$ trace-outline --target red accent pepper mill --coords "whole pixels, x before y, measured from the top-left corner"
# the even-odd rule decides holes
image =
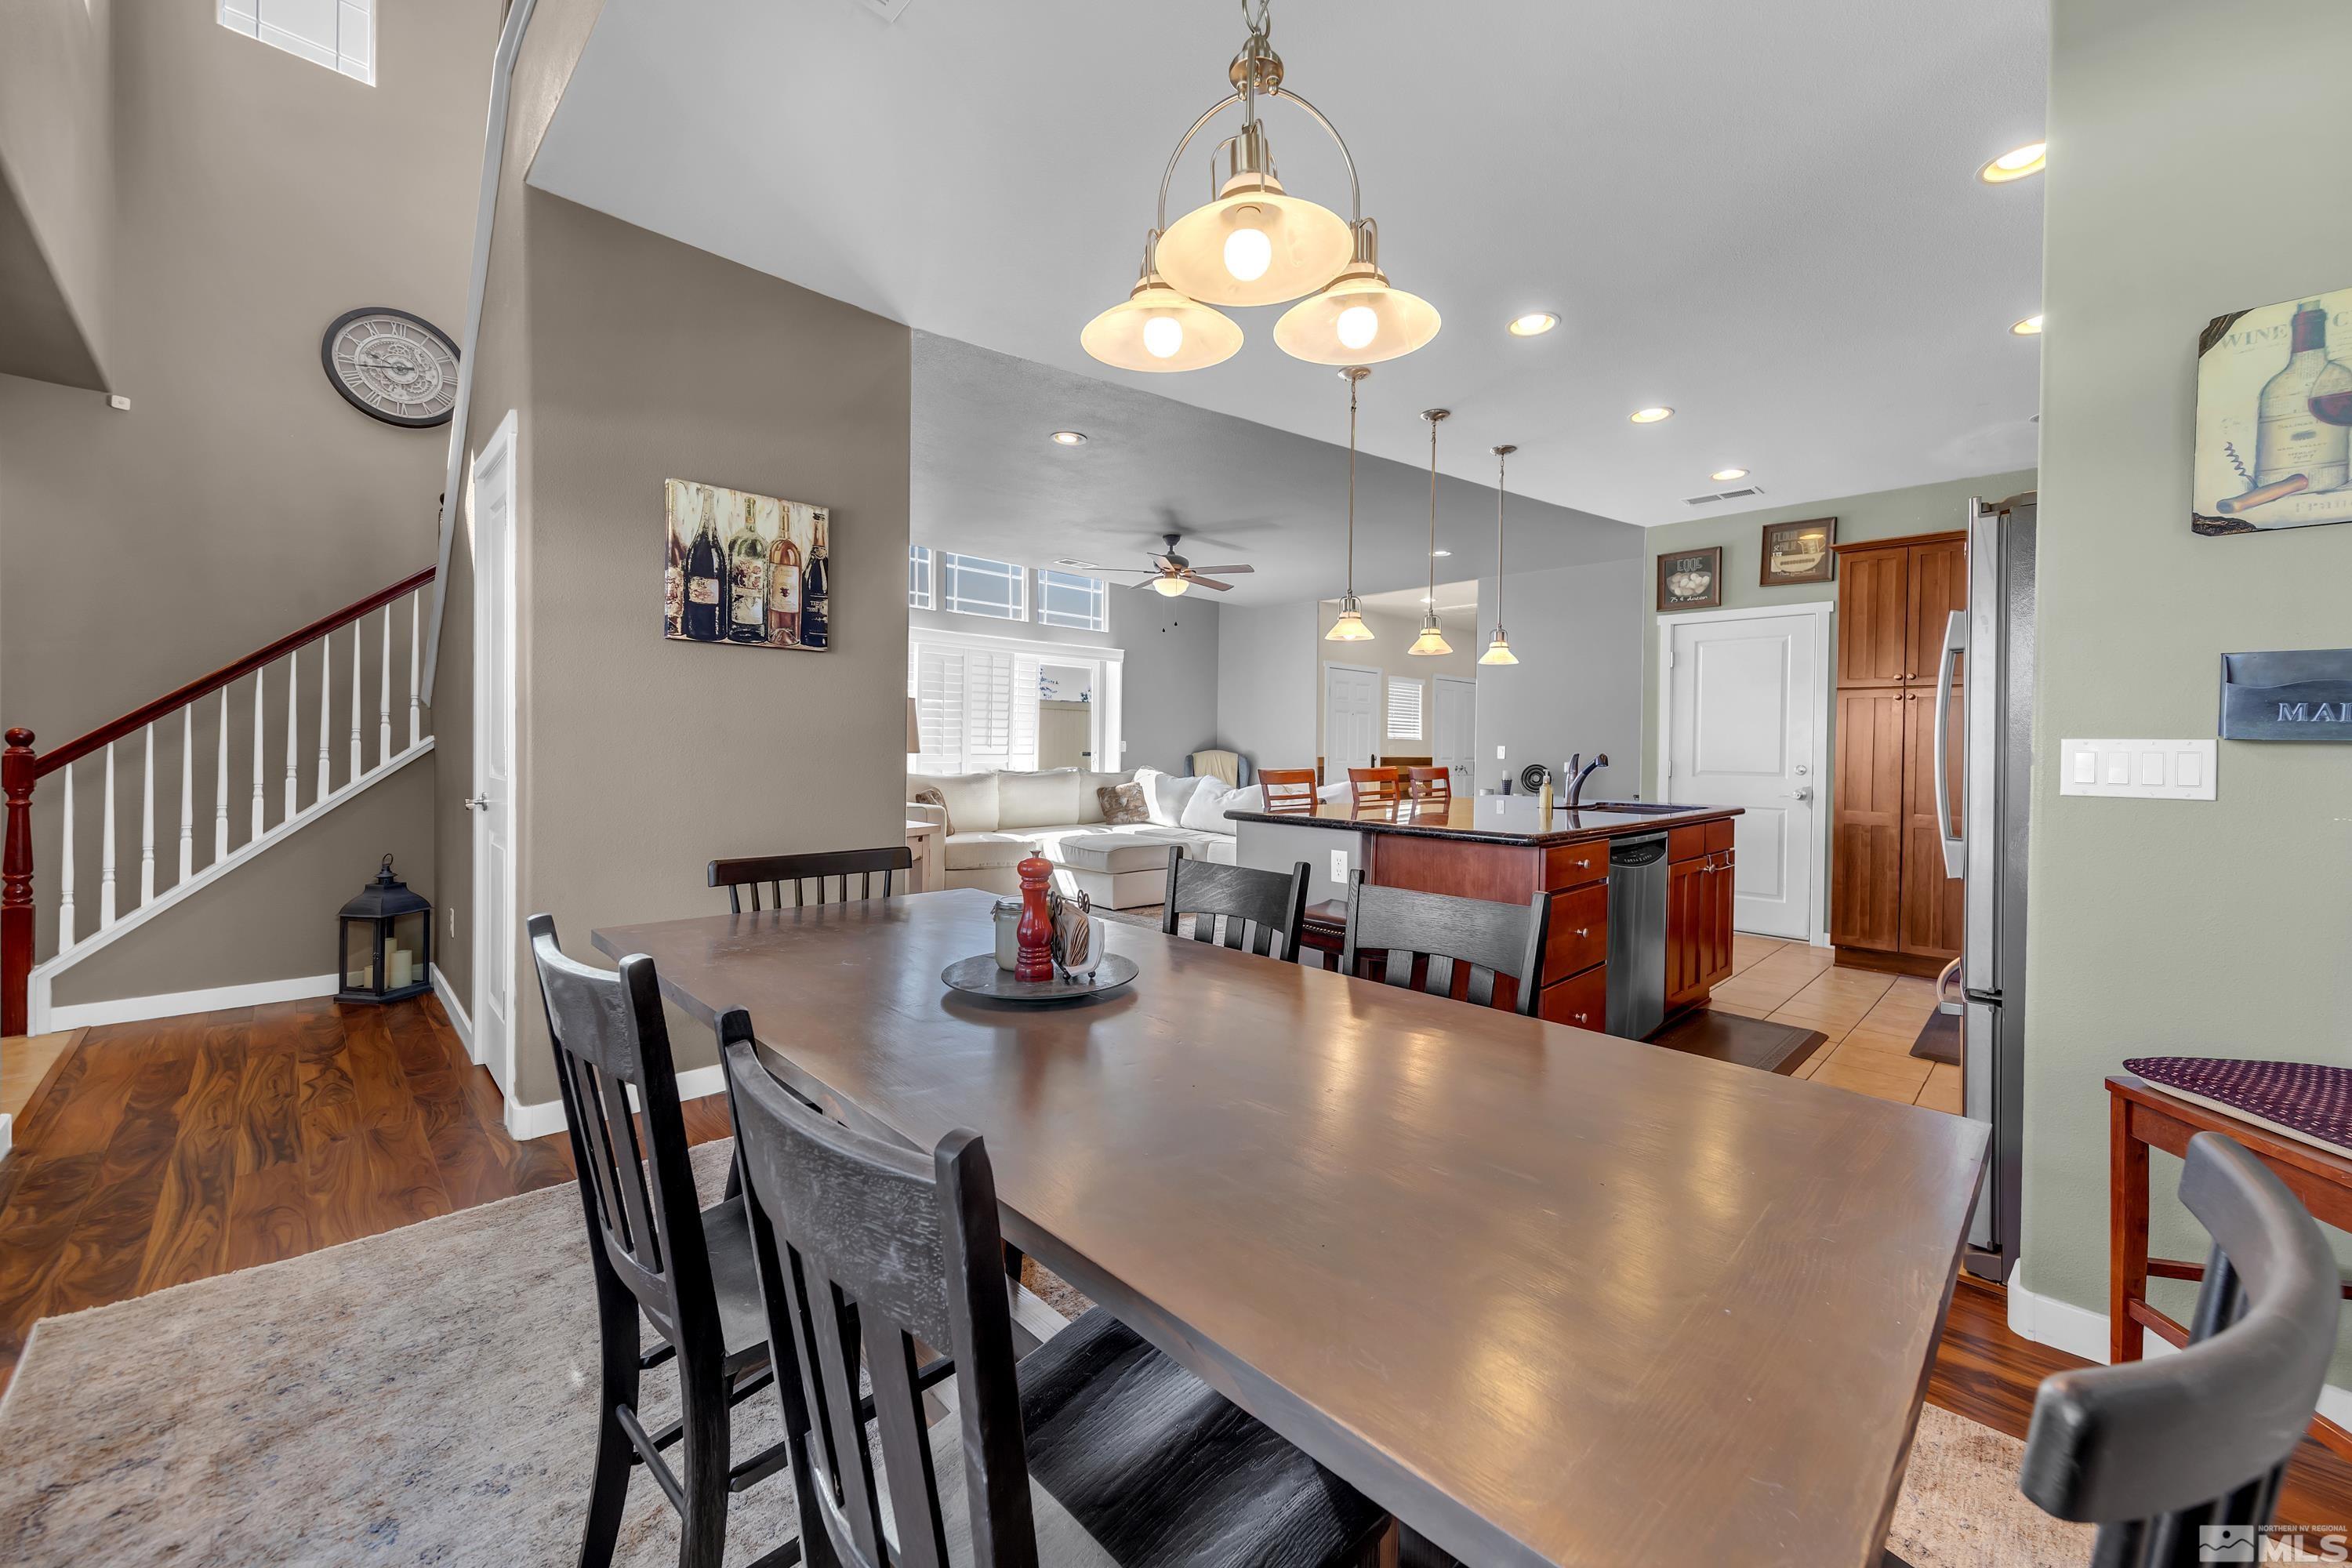
[[[1016,868],[1022,889],[1022,911],[1016,929],[1019,948],[1013,977],[1019,982],[1045,982],[1053,979],[1051,952],[1052,925],[1045,895],[1053,868],[1049,861],[1034,854],[1019,862]]]

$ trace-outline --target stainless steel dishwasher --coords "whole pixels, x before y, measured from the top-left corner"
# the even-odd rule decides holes
[[[1664,832],[1615,838],[1611,843],[1609,884],[1605,1031],[1612,1037],[1644,1039],[1662,1022],[1664,1011],[1666,908],[1668,889],[1667,837]]]

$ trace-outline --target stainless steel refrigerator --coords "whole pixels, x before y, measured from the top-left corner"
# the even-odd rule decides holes
[[[1947,875],[1966,881],[1962,957],[1946,986],[1947,1005],[1961,1009],[1964,1112],[1990,1125],[1992,1163],[1971,1222],[1968,1268],[1981,1277],[2005,1280],[2019,1249],[2028,833],[2031,801],[2035,575],[2036,497],[2032,492],[1991,504],[1971,499],[1968,521],[1969,609],[1951,616],[1941,665],[1936,755],[1938,811]],[[1945,760],[1952,744],[1963,744],[1960,800],[1950,801]],[[1954,680],[1962,689],[1959,704],[1948,700]]]

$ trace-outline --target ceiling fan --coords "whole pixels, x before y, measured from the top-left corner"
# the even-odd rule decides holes
[[[1156,591],[1167,596],[1181,596],[1194,584],[1218,592],[1229,591],[1234,584],[1217,580],[1209,574],[1236,574],[1253,573],[1253,566],[1240,563],[1197,567],[1176,551],[1181,535],[1174,532],[1163,534],[1164,551],[1149,556],[1154,564],[1150,568],[1104,568],[1108,572],[1146,575]]]

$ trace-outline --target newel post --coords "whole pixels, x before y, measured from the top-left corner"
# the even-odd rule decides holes
[[[26,1034],[28,1021],[27,989],[34,952],[33,855],[30,805],[37,778],[33,731],[16,727],[5,731],[5,750],[0,752],[0,793],[5,795],[5,847],[0,848],[0,1037]]]

